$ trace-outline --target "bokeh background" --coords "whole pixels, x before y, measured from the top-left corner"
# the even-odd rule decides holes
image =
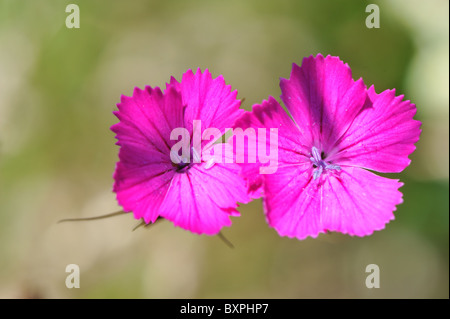
[[[332,1],[191,0],[183,1],[106,1],[0,0],[0,298],[449,298],[449,280],[449,4],[448,0]],[[244,100],[243,107],[247,109],[271,95],[280,98],[279,77],[289,77],[292,63],[301,63],[302,57],[319,53],[339,56],[351,66],[355,79],[363,77],[367,85],[375,84],[377,91],[394,88],[417,105],[417,117],[423,124],[423,132],[410,166],[400,174],[389,175],[403,181],[404,203],[397,208],[395,220],[371,236],[360,238],[333,233],[302,241],[279,237],[273,229],[267,227],[259,199],[241,207],[241,217],[233,219],[233,226],[222,231],[236,248],[230,249],[217,237],[195,235],[165,222],[132,231],[137,222],[130,214],[99,221],[56,224],[62,218],[95,216],[120,210],[112,190],[112,178],[118,151],[110,126],[117,122],[112,113],[122,94],[131,95],[135,86],[164,86],[172,75],[178,79],[188,69],[207,68],[216,76],[222,74]],[[368,290],[365,285],[367,264],[377,264],[380,268],[381,288]],[[66,6],[71,3],[80,5],[80,29],[66,29]],[[366,29],[366,5],[376,3],[380,9],[380,29]],[[66,289],[66,265],[78,264],[81,272],[80,288]]]

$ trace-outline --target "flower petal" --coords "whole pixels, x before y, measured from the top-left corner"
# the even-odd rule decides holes
[[[218,233],[222,227],[231,225],[230,216],[238,216],[237,206],[237,202],[246,203],[250,201],[247,195],[244,181],[238,176],[239,168],[236,164],[228,164],[224,166],[220,164],[216,164],[211,169],[206,169],[201,166],[195,166],[186,173],[175,175],[163,203],[160,208],[162,217],[172,221],[174,225],[191,231],[195,233],[212,235]]]
[[[261,105],[256,104],[252,108],[252,112],[246,112],[236,121],[235,128],[241,128],[244,130],[248,128],[254,128],[257,134],[257,129],[262,128],[267,130],[273,128],[278,129],[278,145],[281,152],[286,151],[289,153],[297,153],[306,155],[309,146],[304,145],[301,132],[294,122],[284,110],[277,100],[270,96],[268,100],[264,100]],[[280,160],[289,162],[289,160],[284,156],[280,156]],[[266,139],[266,143],[270,143],[270,139]]]
[[[132,97],[122,96],[121,101],[118,105],[118,111],[113,112],[121,122],[112,126],[111,130],[116,133],[117,144],[121,146],[127,144],[141,144],[165,154],[169,154],[168,150],[177,141],[170,141],[170,134],[173,129],[179,127],[183,127],[183,106],[180,95],[174,87],[169,87],[164,95],[158,87],[153,89],[147,85],[143,91],[136,87]]]
[[[345,132],[359,112],[363,109],[367,97],[366,88],[362,80],[354,81],[350,67],[337,57],[330,56],[324,57],[320,54],[315,57],[311,56],[303,59],[302,66],[293,65],[290,79],[281,79],[280,84],[282,92],[281,98],[298,126],[305,140],[305,144],[318,147],[326,153],[330,151],[335,142]]]
[[[116,192],[117,200],[126,212],[133,212],[136,219],[144,218],[146,223],[154,222],[159,216],[159,208],[169,188],[171,180],[175,174],[173,170],[161,170],[161,167],[150,166],[146,169],[137,169],[133,170],[127,169],[119,162],[114,175],[115,181],[113,190]]]
[[[226,85],[222,75],[213,79],[211,74],[207,69],[202,73],[199,68],[195,74],[190,70],[183,74],[181,84],[172,76],[170,84],[175,87],[181,92],[183,105],[187,105],[185,115],[185,126],[191,133],[193,128],[193,120],[202,120],[201,124],[203,129],[212,127],[217,128],[224,134],[226,129],[231,128],[237,118],[244,112],[240,107],[240,100],[236,100],[237,94],[237,90],[231,91],[231,85]]]
[[[302,136],[298,128],[281,106],[273,97],[269,97],[268,100],[263,101],[261,105],[254,105],[252,111],[244,113],[236,122],[234,132],[236,132],[236,128],[241,128],[244,132],[248,129],[253,129],[255,134],[247,136],[247,143],[238,142],[236,134],[229,142],[234,145],[234,152],[245,160],[243,164],[242,175],[248,181],[249,187],[249,191],[254,194],[256,198],[261,196],[262,192],[256,192],[262,184],[265,174],[261,175],[261,167],[275,166],[268,174],[273,174],[278,167],[295,166],[300,163],[309,162],[307,155],[308,150],[303,141]],[[266,133],[265,141],[259,140],[259,129],[263,129]],[[270,135],[270,129],[277,129],[277,137],[275,141]],[[250,162],[250,153],[254,154],[255,162]],[[265,160],[261,160],[262,153]]]
[[[414,143],[418,142],[420,135],[420,127],[421,123],[413,118],[416,112],[416,106],[409,101],[403,101],[403,95],[395,97],[395,90],[386,90],[378,95],[372,85],[368,90],[368,95],[372,103],[372,107],[364,109],[354,121],[352,125],[339,142],[338,153],[331,158],[341,164],[363,167],[385,173],[395,173],[400,172],[409,165],[410,161],[408,157],[415,149]]]
[[[296,237],[301,240],[309,236],[315,238],[320,233],[324,231],[321,221],[320,211],[322,194],[316,183],[312,180],[310,165],[301,165],[303,166],[279,168],[275,174],[264,176],[264,204],[265,212],[268,224],[276,230],[280,236]]]
[[[347,167],[338,173],[332,174],[327,174],[316,180],[312,179],[310,170],[300,170],[294,171],[282,170],[273,176],[266,176],[264,204],[269,225],[275,228],[281,236],[295,237],[299,239],[303,239],[309,236],[316,237],[320,232],[333,231],[351,235],[364,236],[372,234],[376,230],[382,230],[388,222],[394,218],[393,212],[398,204],[402,203],[402,194],[397,189],[403,185],[399,181],[378,176],[363,169]]]
[[[143,218],[147,222],[153,222],[157,219],[159,206],[163,200],[169,187],[171,179],[175,173],[170,158],[170,146],[177,141],[170,141],[170,133],[173,128],[183,125],[183,108],[180,95],[175,88],[168,88],[164,96],[159,88],[147,87],[143,90],[136,88],[132,97],[122,96],[121,102],[118,106],[119,111],[115,112],[120,122],[110,127],[116,134],[117,144],[120,145],[119,158],[114,175],[115,182],[113,188],[119,203],[125,211],[133,211],[136,219]]]
[[[403,184],[395,179],[390,179],[376,175],[363,169],[358,168],[346,167],[338,175],[329,175],[326,179],[322,187],[323,194],[321,211],[323,228],[330,231],[337,231],[346,234],[361,236],[371,235],[374,231],[384,229],[386,224],[394,218],[393,212],[398,204],[402,203],[402,193],[398,190]]]

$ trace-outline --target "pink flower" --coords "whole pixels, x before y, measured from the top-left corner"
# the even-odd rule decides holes
[[[189,133],[189,141],[194,137],[194,121],[200,121],[203,128],[215,127],[223,134],[226,128],[231,128],[236,120],[242,113],[236,91],[231,91],[231,87],[226,85],[222,76],[213,79],[208,70],[202,73],[200,69],[194,74],[190,69],[184,74],[180,83],[172,77],[164,93],[158,87],[152,88],[148,86],[143,90],[136,87],[132,97],[122,96],[118,108],[114,113],[121,121],[110,128],[116,133],[117,143],[120,147],[119,158],[114,175],[115,182],[113,189],[116,193],[118,202],[126,212],[133,212],[136,219],[143,218],[146,223],[154,223],[159,216],[172,221],[175,225],[198,234],[217,234],[223,226],[231,225],[230,216],[238,216],[237,202],[245,203],[249,201],[244,180],[239,175],[239,166],[235,164],[207,163],[201,160],[201,154],[191,147],[190,158],[181,158],[177,152],[171,152],[172,148],[179,140],[171,140],[171,132],[175,129],[183,129]],[[210,141],[201,141],[201,147],[208,145],[220,136],[216,136]],[[171,155],[180,159],[176,164],[171,159]]]
[[[278,170],[273,174],[264,174],[255,179],[257,165],[246,164],[242,172],[250,183],[249,191],[253,192],[262,184],[263,202],[267,221],[280,235],[302,239],[308,236],[317,237],[320,232],[333,231],[360,236],[370,235],[376,230],[381,230],[394,216],[393,212],[402,201],[402,193],[398,190],[403,184],[398,180],[381,177],[371,172],[394,173],[400,172],[411,163],[408,157],[415,149],[414,143],[419,140],[421,123],[413,119],[416,109],[414,104],[403,100],[403,96],[395,97],[395,90],[387,90],[377,95],[373,86],[367,89],[362,79],[353,81],[350,67],[337,57],[328,56],[320,56],[304,58],[301,68],[294,63],[290,79],[281,79],[282,99],[288,110],[289,116],[274,98],[270,97],[260,105],[255,105],[252,112],[245,113],[235,125],[244,128],[278,128]]]

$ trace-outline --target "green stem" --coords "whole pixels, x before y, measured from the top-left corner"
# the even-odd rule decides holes
[[[113,217],[118,215],[127,214],[126,212],[122,211],[117,211],[119,212],[115,212],[99,216],[83,218],[72,218],[59,220],[57,223],[67,222],[80,221],[84,221],[97,220],[106,218]]]

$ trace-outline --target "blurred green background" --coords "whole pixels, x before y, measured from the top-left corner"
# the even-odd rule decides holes
[[[448,0],[334,1],[236,1],[105,1],[0,0],[0,298],[449,298],[449,120],[449,4]],[[271,95],[280,98],[279,77],[289,77],[292,62],[300,64],[303,57],[320,53],[338,56],[351,66],[355,79],[363,77],[367,85],[375,84],[377,92],[394,87],[417,105],[417,117],[423,124],[423,132],[410,166],[400,174],[388,175],[403,180],[404,203],[397,208],[395,219],[385,229],[368,237],[360,238],[333,233],[302,241],[281,237],[266,225],[260,199],[241,207],[242,216],[233,220],[233,227],[223,229],[223,233],[236,247],[230,250],[218,237],[198,236],[178,228],[166,221],[149,228],[132,229],[137,223],[130,214],[93,222],[56,224],[61,218],[94,216],[119,210],[111,186],[118,151],[110,126],[117,122],[112,113],[122,94],[131,95],[135,86],[164,86],[173,74],[178,80],[187,69],[207,68],[216,76],[222,74],[245,101],[242,106],[247,109]],[[65,287],[66,264],[78,264],[81,272],[80,289]],[[77,3],[80,9],[80,29],[66,29],[66,4]],[[365,7],[374,2],[380,7],[380,29],[367,29]],[[380,289],[368,289],[365,285],[367,264],[377,264],[380,268]]]

